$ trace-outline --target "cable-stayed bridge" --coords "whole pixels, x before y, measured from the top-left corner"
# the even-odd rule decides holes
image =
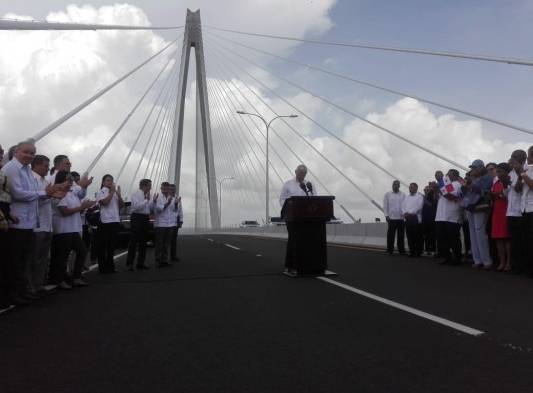
[[[194,219],[186,212],[188,224],[202,231],[194,236],[179,236],[180,261],[170,268],[131,272],[123,271],[124,251],[114,255],[120,274],[100,275],[88,272],[91,287],[49,297],[0,317],[0,349],[5,361],[0,368],[0,384],[6,392],[59,391],[74,392],[227,392],[461,392],[529,392],[533,383],[530,370],[533,344],[530,331],[533,292],[529,278],[486,272],[471,272],[469,267],[437,267],[430,258],[386,257],[376,248],[331,243],[328,249],[330,267],[341,274],[338,281],[323,277],[291,280],[279,274],[286,249],[284,239],[239,236],[218,230],[233,221],[225,214],[228,205],[243,212],[236,220],[262,217],[264,225],[279,211],[278,195],[284,181],[292,177],[297,164],[307,165],[309,177],[321,194],[336,195],[335,212],[347,222],[356,222],[361,206],[381,218],[383,193],[388,190],[340,161],[340,151],[353,159],[353,166],[389,184],[396,178],[406,187],[412,180],[395,165],[384,161],[379,150],[349,139],[339,131],[341,122],[328,122],[326,117],[337,115],[361,128],[392,139],[391,154],[422,154],[427,160],[426,175],[437,169],[455,168],[464,171],[470,164],[374,116],[370,116],[321,90],[277,72],[267,59],[342,83],[348,89],[362,86],[491,126],[505,136],[517,135],[530,142],[533,129],[520,124],[352,75],[250,44],[246,36],[265,42],[295,42],[317,48],[370,51],[526,68],[533,66],[532,60],[481,54],[312,39],[226,29],[201,23],[199,11],[188,12],[183,26],[125,26],[0,20],[0,30],[122,31],[157,30],[175,36],[146,58],[140,59],[123,75],[91,91],[79,91],[79,100],[48,124],[36,125],[34,132],[18,137],[35,139],[38,146],[136,75],[160,64],[129,108],[119,108],[121,119],[104,141],[99,139],[96,153],[84,148],[75,160],[86,163],[82,169],[90,174],[111,172],[103,163],[111,156],[118,164],[112,173],[128,197],[142,178],[151,178],[156,186],[165,180],[194,189]],[[194,165],[187,161],[186,135],[194,137]],[[331,154],[316,140],[327,136],[339,154]],[[185,183],[185,166],[194,167],[194,187]],[[310,109],[309,102],[319,103],[324,113]],[[194,107],[195,120],[187,119],[187,107]],[[127,150],[117,148],[118,140],[128,141]],[[287,91],[298,92],[288,99]],[[141,117],[136,127],[131,120]]]
[[[291,177],[297,164],[304,163],[309,169],[309,177],[319,188],[320,194],[336,194],[336,211],[348,222],[355,221],[362,208],[367,210],[369,216],[381,216],[381,197],[386,190],[363,178],[353,169],[349,170],[310,137],[310,132],[317,136],[331,138],[339,151],[350,154],[356,167],[389,183],[396,178],[406,187],[412,180],[363,146],[349,140],[318,113],[311,113],[301,104],[283,94],[284,89],[292,89],[306,98],[323,106],[332,113],[357,122],[359,128],[368,127],[377,134],[390,137],[399,155],[404,151],[424,154],[435,169],[448,168],[467,169],[468,163],[446,155],[437,147],[426,144],[389,124],[383,124],[335,99],[274,71],[271,66],[258,63],[258,57],[307,70],[310,75],[325,75],[333,80],[342,81],[348,89],[364,86],[397,97],[410,98],[427,105],[467,119],[474,119],[501,130],[501,134],[512,133],[529,138],[533,130],[526,126],[473,111],[416,94],[336,72],[328,68],[278,54],[247,44],[242,38],[249,37],[269,41],[289,41],[317,47],[331,47],[340,50],[361,50],[447,58],[462,61],[498,63],[516,67],[531,67],[533,63],[527,59],[423,49],[395,47],[363,43],[331,42],[223,29],[213,26],[202,26],[199,12],[188,12],[184,26],[129,26],[76,24],[10,20],[0,20],[0,28],[4,30],[162,30],[179,33],[178,37],[110,84],[94,92],[80,92],[80,96],[92,95],[45,127],[28,136],[39,142],[148,65],[162,57],[167,59],[132,108],[124,108],[125,116],[111,136],[102,142],[102,147],[95,157],[90,157],[86,172],[94,172],[103,157],[113,155],[120,163],[116,181],[127,184],[127,194],[134,190],[139,178],[150,177],[156,182],[170,180],[183,188],[181,172],[183,161],[182,143],[184,131],[184,120],[189,74],[195,74],[196,148],[195,227],[220,227],[220,205],[225,200],[245,211],[241,219],[262,217],[263,224],[279,213],[277,197],[284,181]],[[130,126],[131,118],[139,115],[153,96],[153,102],[138,130]],[[113,146],[125,135],[130,142],[129,151],[119,158]],[[280,116],[266,131],[262,119],[268,120]],[[189,69],[193,52],[195,69]],[[224,199],[217,197],[223,188]],[[300,117],[296,122],[287,115]],[[254,115],[239,115],[239,111]]]

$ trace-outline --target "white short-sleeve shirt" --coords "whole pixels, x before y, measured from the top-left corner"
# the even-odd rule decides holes
[[[100,204],[100,219],[102,223],[116,223],[120,222],[119,204],[119,200],[117,195],[115,191],[110,201],[107,205]],[[103,187],[97,192],[96,197],[96,201],[98,202],[108,197],[110,191],[107,187]]]
[[[524,182],[521,199],[521,211],[524,213],[529,213],[533,212],[533,188],[531,188]],[[531,178],[533,178],[533,165],[527,165],[527,175]]]
[[[510,217],[522,217],[521,205],[521,201],[522,197],[521,193],[515,191],[514,187],[515,187],[518,180],[518,175],[514,169],[509,174],[510,179],[511,183],[510,187],[508,187],[508,193],[507,195],[508,203],[506,215]]]
[[[436,217],[435,222],[443,222],[462,223],[463,219],[463,214],[462,209],[457,201],[448,199],[441,195],[438,201]],[[451,183],[453,190],[447,193],[456,196],[461,196],[461,185],[458,181],[454,181]]]
[[[54,234],[77,233],[82,232],[82,222],[80,213],[78,212],[65,216],[59,211],[59,207],[63,206],[69,208],[76,208],[81,206],[81,202],[77,195],[72,190],[67,193],[65,197],[60,200],[54,200],[53,205],[53,230]]]

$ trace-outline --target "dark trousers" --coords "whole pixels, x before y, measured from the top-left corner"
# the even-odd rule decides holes
[[[422,233],[424,245],[424,250],[427,252],[436,252],[436,224],[433,220],[431,221],[424,221],[422,224]]]
[[[119,223],[114,222],[112,223],[99,223],[97,230],[97,245],[98,265],[100,273],[107,273],[115,270],[114,258],[114,254],[116,247],[117,239],[117,235],[119,227]]]
[[[528,213],[524,213],[523,215],[526,238],[526,246],[525,250],[526,254],[526,270],[531,274],[533,274],[533,216],[533,212]]]
[[[178,232],[178,228],[177,226],[171,228],[171,236],[170,251],[170,255],[171,259],[177,259],[177,242]]]
[[[285,266],[288,269],[294,269],[293,247],[294,237],[295,224],[291,222],[286,222],[286,226],[288,234],[288,238],[286,251]]]
[[[8,232],[4,232],[0,231],[0,256],[1,254],[0,263],[0,308],[9,305],[9,292],[10,288],[9,271],[9,265],[11,262],[11,251],[9,247],[9,239]]]
[[[79,233],[55,234],[52,239],[51,254],[50,276],[49,281],[52,284],[59,284],[67,279],[67,263],[71,251],[74,251],[76,255],[74,266],[73,277],[75,279],[81,278],[81,274],[87,253],[87,250],[83,241]]]
[[[127,266],[133,266],[138,248],[138,253],[137,266],[142,266],[145,264],[146,252],[146,240],[149,228],[149,216],[141,214],[133,213],[131,216],[131,235],[128,248],[127,262]]]
[[[407,238],[409,250],[411,256],[421,256],[423,248],[422,229],[422,225],[417,223],[406,223],[405,227]]]
[[[162,264],[169,263],[169,251],[171,239],[172,227],[155,227],[155,259],[157,264]]]
[[[392,220],[392,219],[388,221],[387,240],[387,251],[392,254],[394,250],[394,241],[397,232],[397,245],[398,249],[401,254],[405,253],[404,239],[405,235],[405,224],[404,220]]]
[[[511,261],[513,270],[519,272],[523,272],[527,270],[526,249],[527,241],[525,221],[524,217],[513,217],[509,216],[507,219],[508,229],[510,237],[511,247]]]
[[[10,228],[8,231],[8,238],[10,253],[10,257],[8,261],[7,271],[8,279],[8,291],[11,297],[22,297],[28,294],[28,287],[27,270],[32,258],[32,248],[34,233],[32,229],[18,229]]]
[[[464,242],[464,254],[466,255],[470,253],[471,251],[471,244],[470,235],[469,222],[465,220],[462,225],[462,230]]]
[[[439,255],[449,261],[460,262],[462,254],[462,246],[460,236],[461,224],[449,222],[439,222],[437,229]]]

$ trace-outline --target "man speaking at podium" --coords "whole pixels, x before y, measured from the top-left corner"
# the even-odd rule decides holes
[[[289,198],[295,196],[312,196],[316,195],[316,191],[311,182],[305,182],[305,178],[307,174],[307,167],[302,164],[295,169],[295,178],[292,179],[285,182],[282,188],[280,196],[280,204],[282,208],[281,215],[282,220],[285,217],[284,208],[285,201]],[[288,237],[286,256],[285,264],[286,272],[290,273],[294,272],[293,253],[294,229],[294,223],[290,222],[286,222]]]

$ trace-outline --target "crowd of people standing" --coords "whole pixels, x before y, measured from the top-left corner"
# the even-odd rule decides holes
[[[71,163],[67,155],[58,155],[53,160],[53,168],[48,157],[36,153],[36,147],[33,141],[23,141],[10,148],[6,157],[0,145],[0,312],[30,303],[58,290],[70,290],[74,287],[83,287],[88,285],[83,273],[87,269],[88,249],[93,254],[100,274],[116,273],[115,254],[121,222],[121,210],[125,205],[120,186],[115,185],[113,175],[105,174],[94,198],[87,198],[87,191],[94,179],[86,175],[82,176],[71,170]],[[176,186],[163,181],[160,193],[153,193],[151,179],[141,179],[138,191],[131,196],[131,233],[128,249],[127,270],[150,269],[146,262],[146,246],[152,218],[155,233],[156,263],[158,267],[170,266],[177,261],[177,242],[178,228],[184,223],[180,197],[176,195]]]
[[[406,254],[404,239],[406,234],[410,257],[420,257],[424,252],[439,259],[442,264],[459,264],[469,261],[475,269],[520,273],[526,273],[533,277],[533,145],[527,151],[521,150],[514,151],[508,161],[500,163],[485,163],[479,159],[473,161],[468,172],[462,177],[457,169],[449,169],[445,176],[442,171],[435,172],[435,180],[430,181],[424,188],[424,194],[419,193],[417,184],[411,182],[407,196],[400,189],[400,182],[396,179],[392,185],[392,190],[384,195],[384,213],[388,222],[387,243],[387,252],[393,255],[395,238],[399,254]]]

